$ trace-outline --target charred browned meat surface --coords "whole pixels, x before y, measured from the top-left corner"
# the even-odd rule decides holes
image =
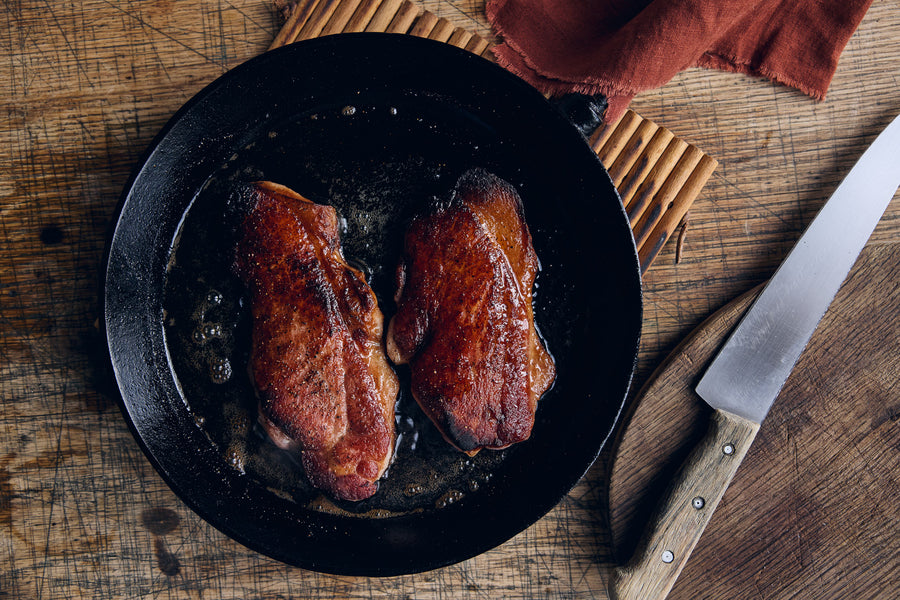
[[[261,420],[275,443],[282,447],[300,449],[305,470],[312,484],[337,498],[357,501],[371,496],[391,460],[394,444],[394,406],[398,391],[398,379],[385,358],[382,344],[383,316],[361,272],[346,263],[341,251],[336,212],[332,207],[316,204],[283,186],[264,181],[251,187],[250,209],[243,222],[234,268],[249,290],[252,319],[252,342],[250,370],[260,401]]]
[[[417,216],[407,230],[402,261],[397,271],[397,313],[390,323],[387,338],[388,355],[397,364],[410,364],[412,392],[421,407],[451,444],[472,455],[483,448],[500,449],[530,437],[538,401],[555,379],[555,366],[536,331],[532,308],[532,289],[539,265],[519,197],[512,185],[482,170],[472,170],[461,176],[449,201],[435,202],[427,213]]]

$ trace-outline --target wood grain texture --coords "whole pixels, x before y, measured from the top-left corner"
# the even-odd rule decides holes
[[[813,337],[760,430],[759,434],[669,597],[673,599],[745,597],[747,590],[758,590],[760,597],[841,598],[889,598],[900,592],[900,560],[887,542],[900,536],[900,515],[895,504],[900,487],[900,428],[897,423],[900,394],[900,286],[900,246],[873,243],[866,248]],[[678,463],[702,435],[710,410],[692,391],[701,373],[758,293],[757,289],[724,307],[691,334],[649,380],[617,444],[610,485],[610,508],[615,543],[621,557],[644,554],[635,542]]]
[[[648,517],[657,509],[661,496],[690,452],[702,439],[705,433],[704,426],[712,418],[713,410],[694,394],[700,371],[708,365],[727,334],[736,324],[761,289],[761,284],[718,310],[680,342],[651,375],[633,401],[611,450],[609,487],[612,540],[617,563],[625,564],[635,555],[640,537],[646,529]],[[662,410],[661,414],[641,419],[640,415],[655,408]],[[665,436],[658,430],[665,426]]]
[[[258,599],[299,598],[567,598],[605,598],[606,576],[613,561],[606,501],[609,452],[605,452],[574,490],[543,519],[502,546],[463,563],[416,576],[376,579],[327,576],[291,568],[245,549],[206,524],[171,492],[142,454],[112,398],[96,328],[98,275],[106,233],[123,185],[151,139],[182,104],[222,73],[269,48],[282,23],[268,0],[145,1],[58,3],[17,0],[0,5],[0,436],[0,598],[59,598]],[[644,330],[635,385],[638,389],[674,346],[709,314],[768,277],[818,209],[875,134],[898,112],[900,1],[875,2],[842,57],[827,100],[820,104],[782,86],[733,74],[691,69],[660,89],[639,95],[631,108],[721,161],[693,206],[681,262],[675,264],[675,244],[667,242],[644,278]],[[847,412],[834,407],[767,422],[753,448],[761,451],[774,443],[789,448],[803,470],[779,463],[808,487],[816,481],[834,502],[783,489],[772,517],[750,519],[733,532],[735,545],[720,553],[701,542],[670,596],[678,598],[850,598],[872,558],[895,549],[897,452],[886,451],[870,462],[853,447],[855,422],[870,423],[869,444],[882,439],[889,451],[897,428],[896,380],[863,360],[839,374],[866,373],[880,388],[850,404],[854,417],[823,433],[817,423]],[[493,41],[479,0],[427,0],[415,5],[479,35],[466,44]],[[841,441],[826,458],[858,475],[850,488],[826,479],[834,470],[809,463],[820,439]],[[900,233],[900,208],[895,200],[873,237],[873,245],[894,246]],[[896,590],[896,561],[868,572],[868,590]],[[739,474],[717,511],[704,540],[744,488]],[[840,505],[861,492],[872,501],[848,517]],[[868,525],[862,543],[840,528],[849,521]],[[872,298],[855,312],[882,314],[883,303]],[[792,524],[791,537],[768,525],[771,518]],[[828,395],[842,384],[819,379],[815,383]],[[705,579],[714,566],[726,580]],[[833,592],[846,580],[848,596]],[[822,594],[804,594],[804,584]]]
[[[707,432],[690,453],[669,484],[639,539],[635,552],[625,565],[616,569],[611,577],[610,594],[614,600],[663,600],[672,588],[695,547],[754,439],[760,424],[715,410],[709,421]],[[644,447],[645,454],[653,451]]]

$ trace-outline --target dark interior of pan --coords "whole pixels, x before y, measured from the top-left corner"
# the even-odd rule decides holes
[[[386,34],[352,34],[301,42],[260,56],[218,79],[182,108],[154,141],[125,191],[107,251],[103,297],[107,342],[125,414],[144,451],[177,494],[202,517],[241,543],[287,563],[327,573],[389,575],[423,571],[469,558],[505,541],[543,516],[565,495],[591,465],[611,433],[631,380],[641,323],[640,275],[631,232],[616,192],[599,160],[572,125],[532,88],[484,59],[436,42]],[[433,196],[446,195],[464,169],[484,167],[517,186],[541,264],[534,300],[537,325],[558,365],[557,382],[540,402],[532,438],[513,447],[469,457],[451,448],[425,419],[403,385],[397,409],[398,446],[395,459],[375,496],[358,504],[327,500],[309,486],[296,456],[274,447],[257,424],[255,396],[246,372],[250,310],[231,270],[235,230],[240,214],[234,191],[247,182],[264,179],[284,184],[318,202],[335,205],[341,219],[344,255],[367,275],[387,320],[393,313],[393,277],[406,224]],[[404,385],[409,373],[397,369]]]

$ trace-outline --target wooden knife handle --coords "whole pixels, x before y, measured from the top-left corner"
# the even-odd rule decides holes
[[[707,433],[690,454],[672,482],[629,563],[614,571],[609,587],[610,597],[620,600],[662,600],[669,593],[744,457],[759,428],[759,424],[724,412],[714,411]]]

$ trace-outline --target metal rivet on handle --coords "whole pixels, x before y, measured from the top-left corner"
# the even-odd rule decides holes
[[[667,550],[665,550],[662,554],[662,561],[665,563],[672,563],[674,560],[674,555],[671,551]]]
[[[724,445],[722,450],[725,455],[731,455],[734,453],[735,449],[734,445],[730,443]]]
[[[705,499],[701,497],[697,496],[699,497],[695,497],[692,501],[692,505],[695,509],[699,510],[703,508],[705,505]]]

